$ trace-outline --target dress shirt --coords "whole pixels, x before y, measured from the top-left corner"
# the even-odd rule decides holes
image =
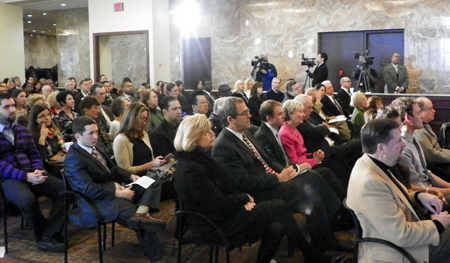
[[[336,107],[342,115],[343,113],[344,115],[343,109],[341,105],[339,103],[334,97],[335,96],[331,96],[326,94],[327,97],[334,103]]]
[[[14,133],[13,129],[15,125],[13,122],[9,128],[5,126],[2,124],[0,124],[0,133],[3,133],[6,139],[13,145],[14,145]]]
[[[92,153],[93,147],[90,147],[84,146],[80,144],[78,144],[80,147],[86,151],[91,155],[92,155]]]
[[[398,64],[392,64],[397,74],[398,74]]]

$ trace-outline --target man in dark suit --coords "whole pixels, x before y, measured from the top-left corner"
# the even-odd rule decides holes
[[[342,106],[334,96],[334,89],[330,81],[328,81],[328,80],[321,83],[326,86],[325,87],[325,95],[322,99],[321,102],[323,105],[322,109],[325,114],[330,117],[333,116],[345,115],[347,117],[351,114],[353,113],[351,112],[347,112],[343,106],[342,108]]]
[[[123,225],[135,229],[145,253],[152,263],[162,259],[164,251],[155,233],[165,230],[165,223],[149,215],[150,209],[159,209],[160,185],[157,181],[146,189],[138,185],[126,188],[119,184],[135,182],[139,177],[128,172],[112,163],[109,158],[95,147],[98,139],[98,128],[96,123],[93,119],[84,116],[76,119],[73,124],[73,130],[77,143],[72,146],[67,155],[64,168],[67,179],[72,189],[82,194],[99,208],[99,212],[105,221],[114,220]],[[96,219],[83,199],[77,199],[78,208],[76,210],[81,225],[89,228],[97,225]]]
[[[294,99],[296,95],[302,94],[302,90],[300,84],[296,81],[293,79],[291,79],[287,81],[285,85],[286,89],[285,96],[282,102],[283,104],[286,100],[293,99]]]
[[[110,123],[114,120],[114,116],[110,108],[104,104],[106,100],[106,91],[103,85],[99,83],[95,83],[91,86],[90,90],[90,94],[97,98],[97,99],[102,105],[100,107],[100,111],[98,119],[98,121],[102,122],[102,125],[105,129],[107,133],[109,133],[110,125]]]
[[[344,112],[347,112],[348,114],[352,114],[354,109],[354,107],[350,106],[351,98],[351,94],[350,90],[351,86],[351,80],[347,77],[343,77],[340,81],[341,87],[336,96],[339,103],[343,108]]]
[[[123,92],[119,97],[123,97],[129,100],[131,102],[129,103],[137,102],[138,100],[138,98],[134,96],[134,90],[133,85],[132,83],[128,81],[123,81],[121,85],[121,88]]]
[[[323,83],[322,82],[328,79],[328,70],[326,64],[328,57],[326,53],[322,52],[321,52],[317,54],[316,63],[319,65],[315,68],[314,72],[310,72],[309,69],[306,71],[309,77],[314,79],[311,86],[315,86],[319,83]]]
[[[264,98],[267,100],[274,100],[280,102],[282,102],[284,98],[284,93],[279,90],[282,82],[280,78],[276,77],[272,79],[272,88],[268,91],[265,93]]]
[[[80,91],[76,93],[74,98],[75,102],[75,110],[77,113],[82,114],[82,110],[80,108],[81,100],[85,97],[91,94],[89,94],[89,93],[91,85],[90,83],[91,83],[90,79],[86,78],[79,82]]]
[[[161,109],[164,115],[164,120],[154,129],[149,133],[150,142],[154,151],[154,156],[166,156],[169,154],[175,154],[176,152],[173,144],[175,137],[181,118],[181,106],[179,102],[176,97],[172,96],[165,96],[161,102]]]
[[[339,199],[335,196],[326,204],[319,194],[305,183],[307,180],[311,185],[323,183],[327,188],[326,181],[312,173],[295,176],[298,172],[291,166],[286,166],[286,161],[278,163],[267,157],[263,148],[253,136],[247,131],[250,127],[250,112],[241,98],[230,97],[225,99],[223,107],[218,113],[224,127],[217,139],[212,150],[212,155],[215,160],[226,165],[226,171],[235,182],[240,191],[247,193],[254,197],[255,202],[277,199],[283,199],[290,204],[293,212],[300,212],[306,215],[308,219],[307,228],[312,237],[313,246],[320,247],[325,250],[333,248],[336,244],[331,234],[331,222],[340,205]],[[329,194],[334,196],[334,192],[330,190]]]
[[[384,67],[383,72],[383,76],[384,80],[388,86],[388,92],[391,93],[397,92],[398,93],[405,93],[408,87],[409,83],[409,75],[407,69],[404,65],[399,65],[400,57],[399,53],[394,53],[391,59],[392,63]]]
[[[114,93],[111,93],[112,87],[111,83],[108,81],[103,81],[102,80],[101,85],[102,83],[105,89],[105,103],[104,101],[103,105],[110,107],[113,100],[118,97],[118,95]]]

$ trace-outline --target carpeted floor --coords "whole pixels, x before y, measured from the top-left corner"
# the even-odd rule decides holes
[[[8,228],[9,252],[0,263],[14,263],[25,262],[29,263],[48,262],[63,262],[63,254],[53,253],[46,253],[38,251],[33,236],[33,232],[29,226],[22,230],[20,228],[20,215],[15,216],[8,216]],[[119,263],[138,263],[149,262],[143,254],[134,232],[119,225],[116,225],[115,241],[115,246],[111,248],[111,225],[108,226],[107,248],[104,252],[104,262]],[[70,222],[69,227],[69,262],[84,263],[98,262],[98,254],[96,233],[96,229],[84,229]],[[167,263],[175,263],[177,258],[176,255],[176,241],[173,237],[176,222],[174,211],[175,204],[171,201],[167,201],[162,204],[161,212],[155,215],[156,217],[164,220],[167,224],[167,229],[158,235],[165,248],[167,255],[165,259]],[[187,263],[197,263],[208,262],[209,249],[205,247],[187,246],[183,246],[182,257],[182,262]],[[254,244],[250,246],[243,247],[242,251],[235,250],[230,253],[231,257],[231,262],[244,263],[248,263],[255,262],[256,255],[259,244]],[[274,259],[279,263],[303,263],[302,254],[296,249],[294,256],[288,257],[286,237],[277,254]],[[340,232],[336,234],[344,245],[350,245],[353,238],[353,233],[349,231],[347,232]],[[219,262],[225,262],[225,255],[222,250],[219,255]],[[48,201],[45,200],[41,202],[43,207],[48,207]],[[304,219],[300,216],[296,216],[300,223]],[[3,238],[0,238],[0,244],[3,244]]]

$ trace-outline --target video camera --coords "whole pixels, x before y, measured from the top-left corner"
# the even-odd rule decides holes
[[[304,66],[308,66],[308,68],[310,68],[316,65],[315,60],[315,58],[306,58],[304,57],[304,53],[302,53],[302,60],[301,65]]]
[[[252,65],[254,69],[258,67],[259,67],[260,71],[262,69],[266,69],[268,61],[266,56],[262,55],[260,56],[255,56],[253,60],[251,62],[251,67]]]
[[[373,65],[373,61],[375,57],[369,55],[370,51],[371,50],[367,50],[362,54],[361,54],[357,51],[354,52],[354,58],[357,59],[358,59],[359,63],[360,64],[356,66],[361,70],[366,70],[370,68],[370,65]]]

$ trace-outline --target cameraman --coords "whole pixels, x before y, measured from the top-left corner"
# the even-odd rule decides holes
[[[310,72],[308,68],[306,71],[309,77],[314,79],[311,86],[315,86],[319,83],[323,83],[322,82],[328,79],[328,71],[327,67],[325,63],[327,62],[328,58],[327,54],[323,52],[319,52],[317,56],[316,61],[318,66],[315,68],[314,72]]]
[[[363,70],[366,74],[368,77],[370,89],[369,88],[364,86],[364,82],[361,78],[361,80],[358,87],[357,86],[355,92],[357,91],[364,92],[368,91],[372,92],[376,92],[375,87],[375,83],[376,85],[379,81],[378,77],[378,73],[373,69],[368,66],[368,68]],[[362,67],[358,66],[355,72],[352,73],[353,77],[358,80],[361,73],[361,68]]]
[[[273,78],[277,77],[277,72],[276,68],[273,64],[269,63],[267,57],[263,54],[258,58],[256,57],[257,61],[252,61],[252,66],[254,66],[253,70],[251,74],[253,78],[256,82],[260,82],[263,83],[263,87],[265,91],[267,91],[271,89],[271,85]]]

